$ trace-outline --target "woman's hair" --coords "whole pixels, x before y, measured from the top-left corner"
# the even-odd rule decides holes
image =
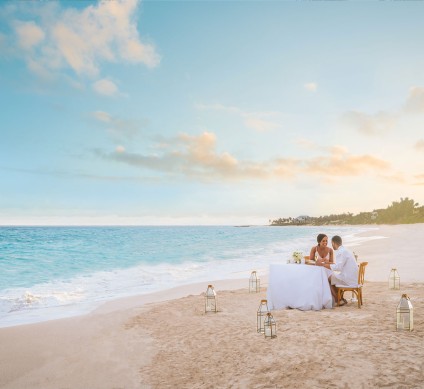
[[[324,234],[319,234],[317,237],[317,241],[319,245],[325,236],[326,237],[328,236]]]

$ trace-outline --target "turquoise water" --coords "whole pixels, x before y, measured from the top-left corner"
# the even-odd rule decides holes
[[[195,282],[248,277],[252,269],[257,270],[259,274],[267,272],[269,264],[286,260],[294,250],[303,250],[306,255],[315,243],[315,236],[324,229],[316,227],[234,227],[227,226],[174,227],[0,227],[0,326],[4,326],[44,320],[87,312],[105,301],[121,297],[152,292]],[[361,227],[327,227],[324,232],[329,235],[340,234],[348,241],[354,241],[357,233],[368,229]]]

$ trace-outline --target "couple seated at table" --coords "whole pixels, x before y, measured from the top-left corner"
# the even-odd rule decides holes
[[[337,290],[336,285],[344,285],[348,286],[357,283],[358,277],[358,267],[354,255],[342,245],[342,238],[339,236],[332,236],[332,246],[336,254],[336,260],[334,264],[332,260],[333,254],[333,250],[327,247],[328,239],[325,235],[322,237],[320,242],[319,237],[324,234],[320,234],[317,239],[319,244],[315,249],[318,254],[318,258],[316,260],[316,265],[325,267],[333,271],[333,272],[329,278],[331,293],[335,301],[337,301]],[[348,302],[343,298],[340,303],[340,305],[344,305]],[[327,238],[327,242],[325,242],[325,238]],[[314,248],[311,250],[311,254]],[[324,246],[326,250],[323,249]]]

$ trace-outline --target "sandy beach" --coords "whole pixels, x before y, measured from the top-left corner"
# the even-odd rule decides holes
[[[45,389],[102,388],[376,388],[424,388],[424,265],[420,258],[424,224],[395,226],[379,226],[378,230],[362,234],[385,236],[351,248],[358,254],[360,261],[368,261],[364,291],[364,306],[359,310],[354,302],[339,308],[317,311],[282,310],[273,312],[277,325],[277,338],[268,340],[256,332],[256,313],[260,300],[266,297],[267,277],[261,277],[264,286],[260,293],[248,293],[246,280],[212,281],[218,294],[219,313],[205,315],[203,306],[206,284],[195,284],[149,295],[128,298],[107,303],[89,315],[0,329],[0,388],[41,388]],[[414,332],[397,332],[395,328],[395,309],[402,293],[408,293],[414,306]],[[401,278],[401,290],[389,290],[386,283],[391,267],[397,267]]]

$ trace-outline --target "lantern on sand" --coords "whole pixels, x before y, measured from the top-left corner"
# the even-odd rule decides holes
[[[262,333],[264,333],[264,324],[266,316],[269,311],[267,303],[267,300],[261,300],[260,305],[257,312],[257,332]]]
[[[252,271],[249,281],[249,293],[252,292],[254,292],[255,293],[260,291],[260,279],[257,278],[257,274],[256,271]]]
[[[208,285],[207,290],[205,296],[205,313],[212,312],[217,312],[217,302],[216,293],[213,286],[212,285]]]
[[[389,286],[389,289],[400,289],[400,278],[396,268],[392,268],[390,273],[388,282]]]
[[[411,302],[409,298],[406,294],[402,294],[402,296],[397,308],[396,312],[397,330],[402,330],[413,331],[413,307]]]
[[[277,336],[276,333],[276,323],[273,317],[270,312],[268,312],[264,322],[264,334],[265,338],[274,338]]]

